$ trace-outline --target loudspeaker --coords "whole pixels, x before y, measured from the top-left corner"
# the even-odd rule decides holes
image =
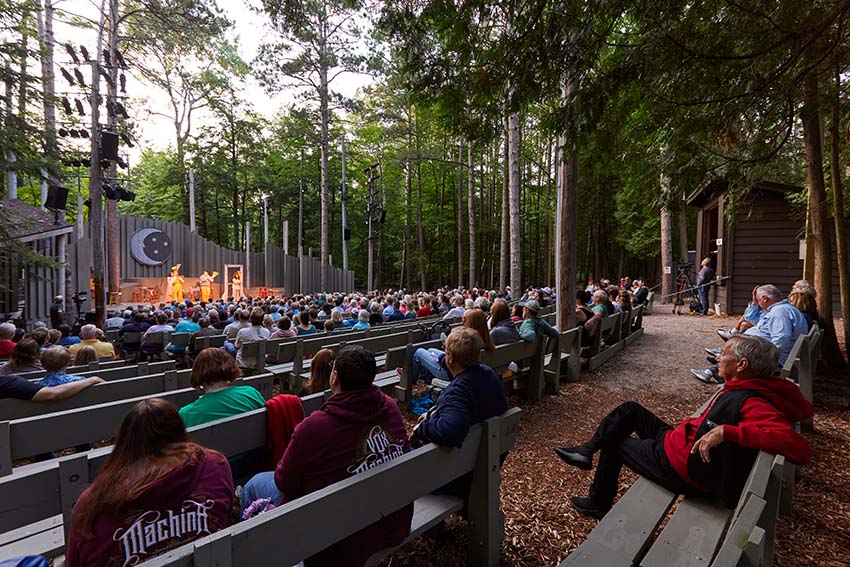
[[[387,216],[386,210],[381,210],[379,219],[379,223],[383,224],[386,220],[386,216]]]
[[[118,134],[110,132],[101,132],[101,159],[116,161],[118,157],[118,151],[119,139]]]
[[[67,201],[69,189],[61,186],[49,186],[48,191],[47,198],[44,204],[45,208],[53,210],[65,210],[67,205]]]
[[[350,241],[351,239],[351,230],[349,227],[345,227],[344,230],[344,240],[346,241]]]

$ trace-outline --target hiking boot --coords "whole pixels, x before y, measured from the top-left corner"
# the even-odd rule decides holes
[[[723,349],[719,348],[706,348],[704,349],[707,354],[715,357],[719,356]]]
[[[575,496],[570,499],[573,507],[581,514],[600,520],[605,516],[610,509],[610,507],[602,507],[597,504],[590,498],[584,498]]]
[[[561,447],[555,448],[556,454],[566,463],[584,470],[592,470],[593,462],[593,451],[584,444],[573,447]]]
[[[711,355],[710,355],[706,357],[707,363],[708,361],[711,365],[715,365],[719,364],[718,360],[715,356]]]

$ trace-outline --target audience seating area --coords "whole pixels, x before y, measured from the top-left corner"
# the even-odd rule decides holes
[[[499,508],[499,462],[515,443],[521,411],[515,408],[472,429],[460,450],[427,445],[391,463],[342,482],[150,561],[149,565],[265,565],[273,556],[275,564],[291,565],[372,523],[376,518],[414,502],[415,510],[410,540],[462,509],[463,502],[454,497],[431,494],[443,484],[472,472],[474,481],[467,511],[470,522],[469,557],[470,565],[498,565],[504,523]],[[6,399],[0,401],[0,535],[0,560],[36,552],[52,558],[63,553],[72,505],[103,464],[112,446],[13,467],[16,461],[75,446],[110,440],[129,408],[143,398],[162,397],[180,407],[196,399],[200,393],[188,385],[190,370],[178,370],[174,360],[133,364],[117,361],[70,369],[74,373],[99,376],[107,380],[69,399],[38,404]],[[258,389],[268,400],[276,383],[298,393],[309,370],[310,357],[321,349],[357,344],[375,353],[381,366],[375,383],[405,405],[412,401],[411,355],[416,348],[439,345],[441,340],[430,338],[431,326],[442,319],[433,317],[382,325],[363,331],[342,330],[245,344],[243,354],[257,358],[258,369],[240,380]],[[524,393],[531,402],[557,392],[560,379],[578,380],[581,329],[570,329],[553,340],[542,337],[536,341],[503,345],[483,354],[483,362],[497,368],[517,361],[521,372],[505,381],[506,391]],[[190,429],[192,439],[229,457],[265,451],[267,440],[265,408]],[[600,343],[597,350],[609,359],[642,333],[640,310],[634,311],[626,326],[618,317],[610,317],[608,346]],[[199,336],[171,333],[170,341],[193,352],[224,345],[224,335]],[[331,393],[327,391],[302,398],[305,415],[319,408]],[[248,459],[233,470],[238,482],[255,472],[261,459]],[[540,314],[554,325],[554,308],[545,308]],[[322,530],[303,530],[304,525],[316,525],[321,516]],[[267,353],[284,362],[265,364]],[[281,546],[281,534],[294,534]],[[393,492],[375,488],[394,485]],[[392,552],[386,549],[373,563]],[[25,377],[37,380],[39,372]]]

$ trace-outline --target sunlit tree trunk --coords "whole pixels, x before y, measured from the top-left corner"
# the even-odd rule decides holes
[[[833,209],[840,288],[841,306],[844,334],[845,350],[850,354],[850,259],[848,253],[846,235],[846,217],[844,211],[844,190],[841,182],[840,159],[840,118],[839,97],[841,84],[839,70],[836,66],[834,79],[835,83],[830,135],[831,141],[830,171],[833,195]]]
[[[522,269],[520,224],[521,220],[520,211],[520,182],[519,151],[519,117],[515,111],[509,114],[509,203],[510,207],[509,214],[510,242],[510,282],[512,289],[512,297],[520,297],[522,288],[521,273]]]
[[[476,287],[477,283],[476,246],[476,223],[475,219],[474,180],[473,145],[472,141],[468,141],[467,145],[468,173],[467,183],[468,187],[467,202],[468,218],[469,240],[469,289]]]

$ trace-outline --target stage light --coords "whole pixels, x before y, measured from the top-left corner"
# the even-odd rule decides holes
[[[63,76],[70,85],[71,86],[75,86],[76,84],[75,80],[71,74],[63,67],[60,67],[60,71]]]
[[[75,64],[80,64],[80,61],[73,47],[70,43],[65,43],[64,46],[67,52]]]
[[[103,184],[103,192],[107,199],[113,200],[117,200],[118,196],[114,187],[110,184]]]
[[[74,68],[73,72],[75,77],[80,87],[85,88],[86,84],[83,76],[79,69]]]
[[[134,201],[136,197],[135,193],[126,189],[122,186],[118,185],[116,192],[117,192],[118,200],[125,201]]]
[[[80,45],[80,50],[85,61],[90,61],[90,57],[88,51],[84,45]]]

